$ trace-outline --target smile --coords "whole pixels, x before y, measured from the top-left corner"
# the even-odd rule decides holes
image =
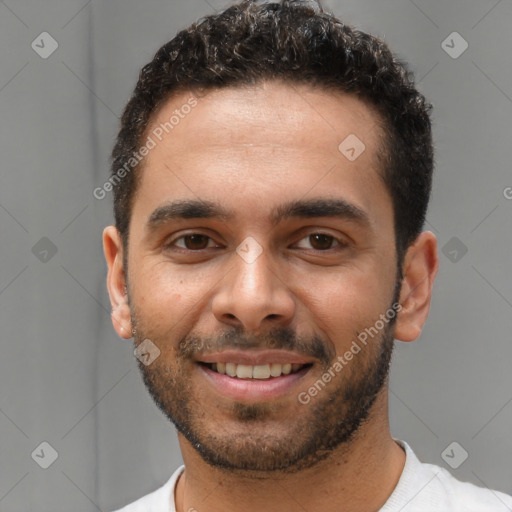
[[[308,364],[286,363],[276,363],[257,365],[240,364],[229,362],[227,363],[219,362],[217,363],[201,363],[211,370],[220,374],[239,379],[268,379],[275,378],[297,372],[306,367],[312,365]]]

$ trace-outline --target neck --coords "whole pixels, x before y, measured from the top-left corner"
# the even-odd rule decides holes
[[[388,419],[387,389],[383,389],[372,408],[369,421],[362,426],[351,441],[333,451],[332,455],[310,468],[293,473],[273,472],[249,476],[215,468],[205,463],[186,439],[180,433],[179,440],[186,469],[179,479],[175,492],[176,512],[218,512],[235,509],[247,512],[284,512],[300,510],[321,510],[325,512],[376,512],[383,506],[397,484],[405,463],[405,453],[391,437]]]

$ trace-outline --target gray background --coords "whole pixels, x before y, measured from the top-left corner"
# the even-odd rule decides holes
[[[111,197],[97,201],[91,192],[108,177],[108,157],[124,106],[136,81],[138,71],[177,30],[226,4],[212,0],[163,1],[115,0],[7,0],[0,2],[0,131],[2,182],[0,189],[1,268],[0,281],[1,356],[0,361],[0,511],[107,511],[125,504],[162,485],[181,461],[174,430],[147,395],[137,369],[131,342],[119,339],[111,327],[101,240],[102,228],[111,222]],[[510,224],[512,213],[511,131],[512,99],[512,0],[332,0],[324,4],[349,23],[385,38],[397,54],[412,63],[422,91],[435,104],[434,129],[437,151],[435,185],[427,226],[439,237],[441,263],[430,318],[419,341],[408,344],[398,342],[392,369],[390,402],[392,434],[409,442],[422,460],[450,468],[440,454],[454,440],[470,454],[467,460],[453,472],[458,478],[512,493],[511,445],[512,406],[511,337],[512,319],[512,248]],[[45,30],[58,42],[58,49],[45,60],[30,45]],[[455,30],[470,44],[463,54],[453,59],[441,44]],[[47,470],[38,464],[51,461],[51,449],[39,445],[46,440],[59,455]],[[445,43],[458,53],[462,41],[451,38]],[[462,449],[456,446],[450,463],[461,458]]]

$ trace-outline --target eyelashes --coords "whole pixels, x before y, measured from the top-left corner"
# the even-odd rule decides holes
[[[165,244],[165,250],[193,253],[197,253],[211,248],[219,247],[210,236],[197,232],[193,232],[177,237]],[[298,246],[302,242],[306,240],[311,247],[297,247],[301,249],[311,250],[317,252],[326,252],[346,248],[349,244],[345,241],[329,233],[319,231],[317,232],[312,232],[300,239],[294,246]],[[177,244],[182,240],[182,245]]]

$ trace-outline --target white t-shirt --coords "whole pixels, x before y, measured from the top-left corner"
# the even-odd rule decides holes
[[[394,440],[404,448],[406,455],[406,462],[400,478],[393,492],[379,512],[512,512],[512,496],[496,491],[479,487],[467,482],[462,482],[453,477],[445,468],[426,463],[421,463],[407,443],[400,440]],[[175,485],[185,467],[181,466],[175,471],[171,477],[161,488],[114,512],[176,512],[174,496]]]

